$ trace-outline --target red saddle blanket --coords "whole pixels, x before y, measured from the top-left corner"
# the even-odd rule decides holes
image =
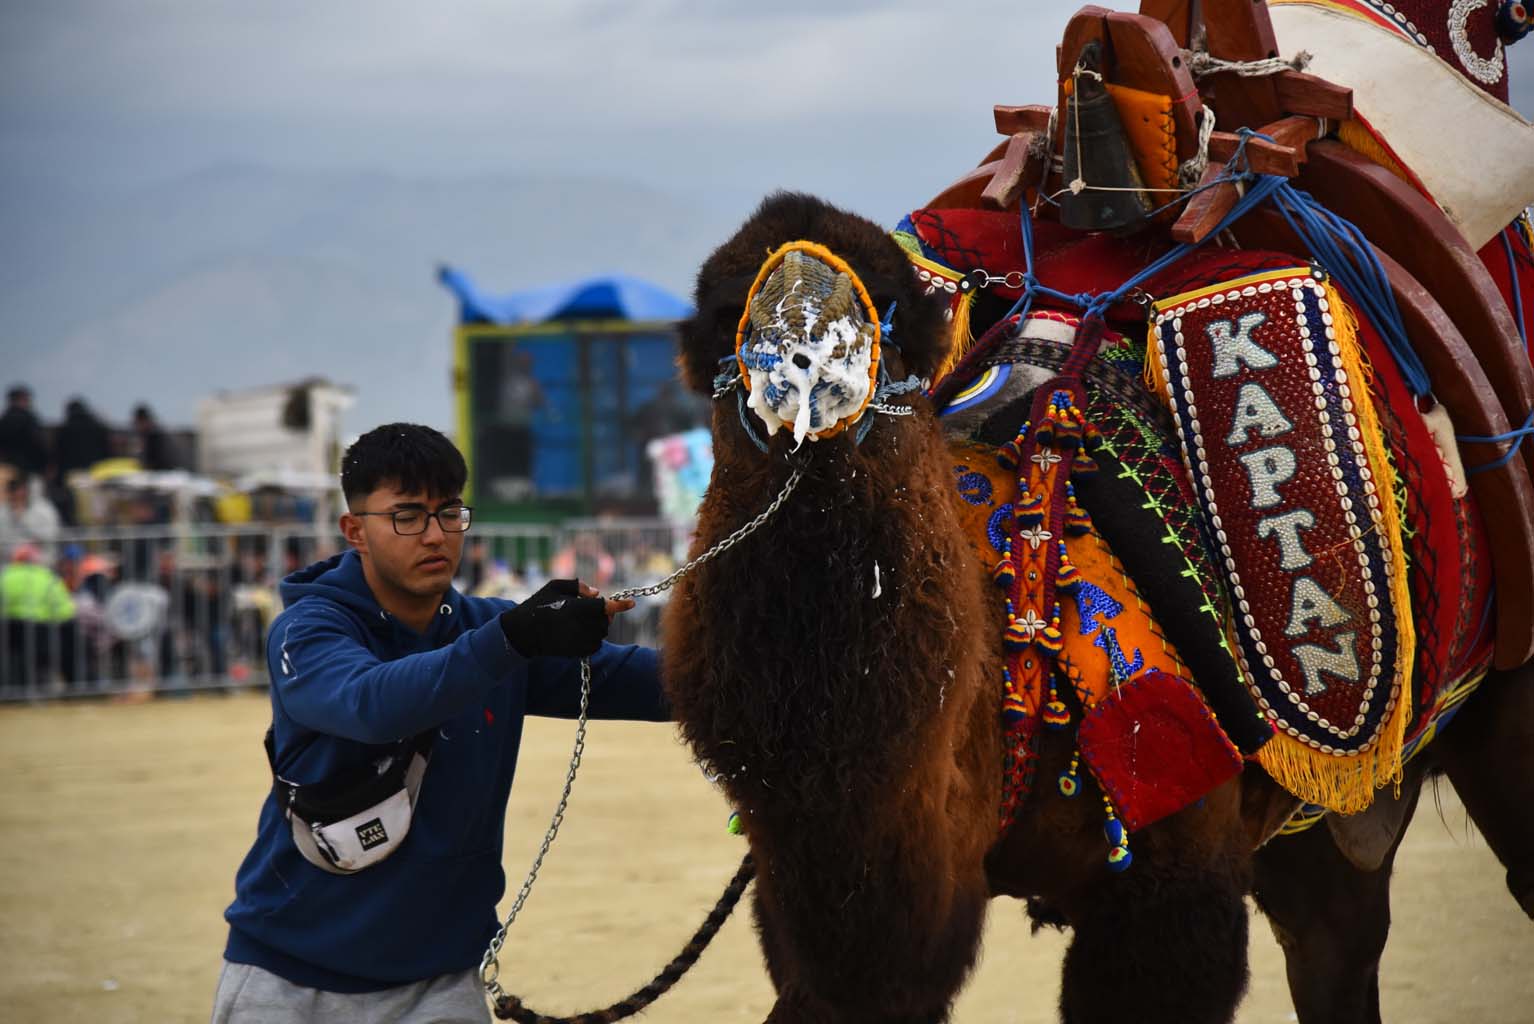
[[[1489,570],[1478,510],[1469,498],[1455,499],[1434,439],[1415,407],[1380,337],[1367,322],[1357,322],[1353,337],[1364,367],[1364,389],[1377,413],[1379,439],[1397,481],[1393,487],[1409,609],[1402,623],[1418,640],[1410,663],[1396,667],[1387,686],[1414,709],[1410,719],[1399,723],[1391,747],[1413,749],[1448,704],[1463,697],[1465,683],[1484,671],[1489,652]],[[969,210],[918,211],[904,226],[927,258],[964,270],[983,268],[994,277],[1023,265],[1015,215]],[[1102,236],[1080,237],[1055,225],[1040,224],[1036,237],[1036,271],[1042,283],[1064,292],[1111,290],[1160,252]],[[1273,268],[1294,267],[1294,257],[1275,253],[1211,249],[1187,258],[1146,285],[1153,296],[1171,296]],[[1321,795],[1332,806],[1366,806],[1380,773],[1371,770],[1369,786],[1345,786],[1351,795],[1339,801],[1334,778],[1324,771],[1321,781],[1292,778],[1307,800]],[[936,393],[954,395],[995,367],[969,358]],[[1134,336],[1141,310],[1130,303],[1110,311],[1116,325]],[[1358,695],[1352,717],[1357,718],[1366,699],[1376,718],[1388,702]],[[1299,732],[1314,724],[1308,709],[1286,723]],[[1316,711],[1316,719],[1347,718],[1340,702],[1329,712]],[[1397,752],[1386,765],[1388,775],[1400,766]],[[1314,764],[1308,764],[1291,776],[1313,775]],[[1336,742],[1325,757],[1341,759]],[[1281,545],[1284,535],[1270,531],[1270,540]],[[991,288],[1005,293],[1007,282],[995,282]],[[1280,548],[1274,565],[1283,564]]]

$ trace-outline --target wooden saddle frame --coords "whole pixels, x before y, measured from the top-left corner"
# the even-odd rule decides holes
[[[1332,211],[1352,222],[1367,236],[1390,281],[1408,336],[1429,374],[1434,392],[1462,435],[1504,435],[1534,411],[1534,370],[1511,312],[1485,266],[1457,229],[1433,202],[1397,174],[1332,137],[1339,125],[1353,117],[1352,90],[1290,68],[1258,78],[1217,70],[1195,79],[1188,59],[1191,46],[1225,62],[1253,62],[1281,56],[1265,1],[1256,0],[1142,0],[1139,14],[1085,6],[1070,19],[1057,52],[1058,89],[1056,106],[995,106],[996,130],[1006,137],[973,169],[942,190],[926,207],[1017,210],[1041,189],[1052,195],[1062,184],[1052,156],[1064,145],[1065,127],[1053,111],[1064,109],[1078,55],[1087,43],[1099,43],[1106,79],[1116,85],[1170,98],[1177,162],[1195,157],[1206,107],[1215,115],[1201,184],[1214,183],[1241,142],[1236,130],[1247,126],[1274,140],[1249,139],[1244,152],[1252,171],[1289,177]],[[1506,670],[1534,659],[1534,444],[1525,442],[1518,456],[1468,478],[1484,519],[1495,571],[1495,667]],[[1177,211],[1162,214],[1148,230],[1164,230],[1174,242],[1202,242],[1240,199],[1236,185],[1224,183],[1198,193]],[[1231,234],[1241,247],[1283,251],[1308,259],[1310,254],[1280,215],[1260,209],[1233,224]],[[1498,460],[1495,445],[1466,445],[1460,452],[1470,472]]]

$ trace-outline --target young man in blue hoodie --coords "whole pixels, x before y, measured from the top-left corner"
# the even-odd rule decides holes
[[[579,713],[580,657],[591,657],[591,718],[667,721],[654,650],[604,643],[610,617],[633,602],[608,602],[574,581],[554,581],[522,603],[464,597],[451,586],[472,514],[460,499],[467,472],[461,455],[443,435],[425,426],[390,423],[361,436],[343,457],[342,485],[348,508],[339,525],[352,550],[288,576],[280,586],[285,609],[273,623],[268,639],[275,773],[301,789],[382,759],[411,737],[432,734],[429,759],[406,836],[388,857],[349,875],[322,870],[301,853],[283,807],[269,794],[260,812],[257,839],[236,875],[236,899],[224,914],[230,926],[212,1024],[271,1024],[302,1021],[483,1022],[490,1020],[476,968],[498,924],[495,908],[506,886],[501,864],[503,825],[525,714],[573,718]]]

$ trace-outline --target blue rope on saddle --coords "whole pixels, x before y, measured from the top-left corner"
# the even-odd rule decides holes
[[[1484,436],[1470,435],[1455,435],[1458,441],[1466,443],[1478,443],[1497,444],[1514,441],[1505,452],[1496,459],[1477,467],[1467,469],[1467,476],[1500,468],[1517,455],[1525,438],[1534,437],[1534,412],[1531,412],[1520,427],[1502,434]]]
[[[1020,219],[1025,261],[1022,295],[1002,319],[1007,319],[1019,314],[1026,316],[1037,296],[1046,296],[1081,308],[1087,317],[1100,316],[1111,306],[1125,299],[1144,282],[1179,261],[1204,243],[1180,243],[1111,291],[1100,293],[1066,293],[1042,285],[1034,271],[1034,247],[1031,212],[1027,203],[1022,203]],[[1244,193],[1233,208],[1205,238],[1213,238],[1288,183],[1282,177],[1257,175],[1243,169],[1246,163],[1245,147],[1249,138],[1265,136],[1243,129],[1236,151],[1227,165],[1227,172],[1216,179],[1161,207],[1155,214],[1200,192],[1229,182],[1245,187]]]
[[[1410,343],[1388,277],[1369,242],[1355,225],[1321,206],[1308,194],[1293,188],[1286,181],[1274,194],[1275,206],[1323,268],[1335,277],[1350,297],[1364,308],[1372,325],[1380,334],[1414,396],[1419,398],[1431,392],[1431,382],[1424,366]]]
[[[1330,211],[1281,176],[1259,175],[1250,170],[1244,151],[1249,139],[1269,137],[1242,127],[1237,148],[1221,176],[1153,212],[1159,212],[1204,190],[1231,182],[1245,188],[1241,198],[1204,240],[1214,237],[1257,206],[1270,201],[1312,255],[1315,262],[1333,276],[1349,296],[1362,307],[1389,350],[1414,397],[1431,396],[1431,379],[1409,340],[1388,276],[1367,239],[1353,223]],[[1081,308],[1085,317],[1102,316],[1108,308],[1130,296],[1141,284],[1195,250],[1203,242],[1178,244],[1113,290],[1101,293],[1066,293],[1043,285],[1035,275],[1032,218],[1028,203],[1021,203],[1020,225],[1025,259],[1022,294],[1002,319],[1020,315],[1026,317],[1037,297],[1044,296]],[[1496,460],[1467,471],[1472,474],[1500,468],[1516,455],[1525,439],[1534,437],[1534,414],[1532,410],[1521,426],[1505,433],[1487,436],[1456,435],[1459,442],[1499,444],[1513,442]],[[1512,297],[1519,333],[1527,348],[1528,339],[1512,246],[1504,231],[1503,243],[1509,262]]]
[[[1229,183],[1245,189],[1240,199],[1203,241],[1213,238],[1256,207],[1270,200],[1322,267],[1368,312],[1372,324],[1379,330],[1415,396],[1430,393],[1429,377],[1409,342],[1387,275],[1359,228],[1328,210],[1280,176],[1254,174],[1249,168],[1244,148],[1251,138],[1272,139],[1262,134],[1242,127],[1237,148],[1221,176],[1154,212],[1159,212],[1206,189]],[[1025,263],[1023,294],[1005,316],[1028,313],[1036,296],[1046,296],[1080,307],[1086,316],[1100,316],[1110,307],[1126,298],[1140,285],[1197,249],[1203,242],[1178,244],[1111,292],[1067,294],[1043,285],[1035,275],[1031,210],[1023,202],[1020,216]]]
[[[1455,435],[1458,441],[1466,443],[1488,443],[1495,444],[1513,441],[1507,450],[1493,461],[1467,470],[1467,476],[1499,468],[1516,456],[1525,438],[1534,437],[1534,411],[1532,411],[1520,427],[1502,434],[1485,436],[1467,435]],[[1500,235],[1508,265],[1511,299],[1520,338],[1527,350],[1528,340],[1518,275],[1517,263],[1508,229],[1504,229]]]
[[[1204,239],[1213,238],[1259,204],[1270,201],[1315,259],[1364,310],[1396,362],[1410,391],[1416,399],[1431,395],[1431,380],[1408,336],[1388,276],[1367,239],[1353,223],[1327,209],[1281,176],[1257,175],[1249,169],[1244,152],[1248,139],[1269,137],[1243,127],[1236,152],[1226,166],[1226,172],[1213,181],[1160,208],[1156,213],[1205,189],[1228,183],[1246,186],[1241,199]],[[1031,210],[1022,202],[1020,219],[1025,261],[1023,293],[1004,319],[1020,313],[1025,317],[1037,296],[1046,296],[1082,308],[1085,316],[1102,315],[1108,308],[1129,296],[1140,284],[1192,252],[1201,243],[1177,245],[1114,290],[1103,293],[1065,293],[1045,286],[1035,277]],[[1487,436],[1456,435],[1459,442],[1498,444],[1513,442],[1497,459],[1467,471],[1471,474],[1497,469],[1515,457],[1525,439],[1534,437],[1533,410],[1521,426],[1505,433]],[[1509,263],[1512,296],[1520,337],[1528,344],[1512,244],[1504,231],[1502,239]]]
[[[1499,444],[1512,441],[1507,450],[1497,458],[1480,466],[1466,470],[1468,476],[1500,468],[1513,459],[1518,453],[1525,438],[1534,437],[1534,412],[1532,410],[1521,426],[1505,433],[1493,435],[1456,435],[1456,439],[1463,443]],[[1511,302],[1520,339],[1526,350],[1529,345],[1518,274],[1517,262],[1508,230],[1504,229],[1500,234],[1504,252],[1508,263]]]

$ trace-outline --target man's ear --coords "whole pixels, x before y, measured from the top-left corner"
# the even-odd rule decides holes
[[[341,515],[338,523],[340,531],[349,544],[361,553],[367,551],[367,540],[363,528],[363,519],[353,515],[348,512]]]

